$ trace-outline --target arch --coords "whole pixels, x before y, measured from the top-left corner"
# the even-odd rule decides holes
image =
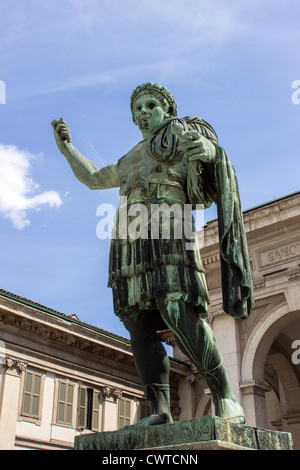
[[[264,361],[259,360],[262,357],[266,358],[266,357],[273,342],[285,326],[292,322],[293,320],[300,319],[300,311],[292,312],[289,309],[287,302],[283,302],[272,309],[256,324],[247,342],[244,352],[241,365],[241,383],[248,383],[254,380],[263,381],[264,375]]]
[[[195,417],[200,417],[206,415],[211,414],[211,412],[212,402],[210,393],[204,393],[201,398],[199,402],[196,410]]]
[[[290,412],[294,411],[298,411],[299,405],[299,380],[293,369],[291,362],[280,352],[276,353],[268,356],[268,360],[269,360],[279,380],[280,392],[281,410],[283,415],[286,415]]]

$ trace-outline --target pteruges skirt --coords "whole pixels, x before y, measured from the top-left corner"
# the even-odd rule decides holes
[[[170,238],[162,238],[162,225],[160,231],[158,238],[153,239],[149,230],[147,237],[131,240],[128,236],[125,240],[118,237],[111,240],[109,267],[109,275],[108,286],[112,288],[113,295],[114,311],[122,320],[125,315],[134,311],[138,312],[156,310],[156,299],[162,295],[191,304],[201,316],[205,317],[207,312],[208,296],[207,287],[196,236],[192,239],[187,239],[184,235],[180,238],[174,238],[174,230],[170,230]]]

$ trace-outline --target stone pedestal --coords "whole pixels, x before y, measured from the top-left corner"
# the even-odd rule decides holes
[[[142,428],[129,426],[117,431],[99,433],[77,436],[75,440],[75,450],[127,451],[136,450],[180,451],[217,450],[292,450],[292,439],[290,433],[266,430],[229,423],[216,416],[206,416],[198,418],[191,420]]]

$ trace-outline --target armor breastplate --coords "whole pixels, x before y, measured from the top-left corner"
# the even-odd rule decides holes
[[[148,140],[141,142],[122,158],[119,161],[120,187],[120,196],[126,196],[129,203],[162,201],[172,203],[177,202],[182,203],[186,203],[186,195],[187,163],[183,156],[178,152],[173,160],[167,160],[154,158],[151,154]]]

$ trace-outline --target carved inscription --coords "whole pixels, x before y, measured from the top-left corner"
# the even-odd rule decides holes
[[[273,264],[300,256],[300,242],[296,242],[283,246],[279,247],[275,249],[267,251],[268,252],[261,253],[261,264],[266,265]]]

